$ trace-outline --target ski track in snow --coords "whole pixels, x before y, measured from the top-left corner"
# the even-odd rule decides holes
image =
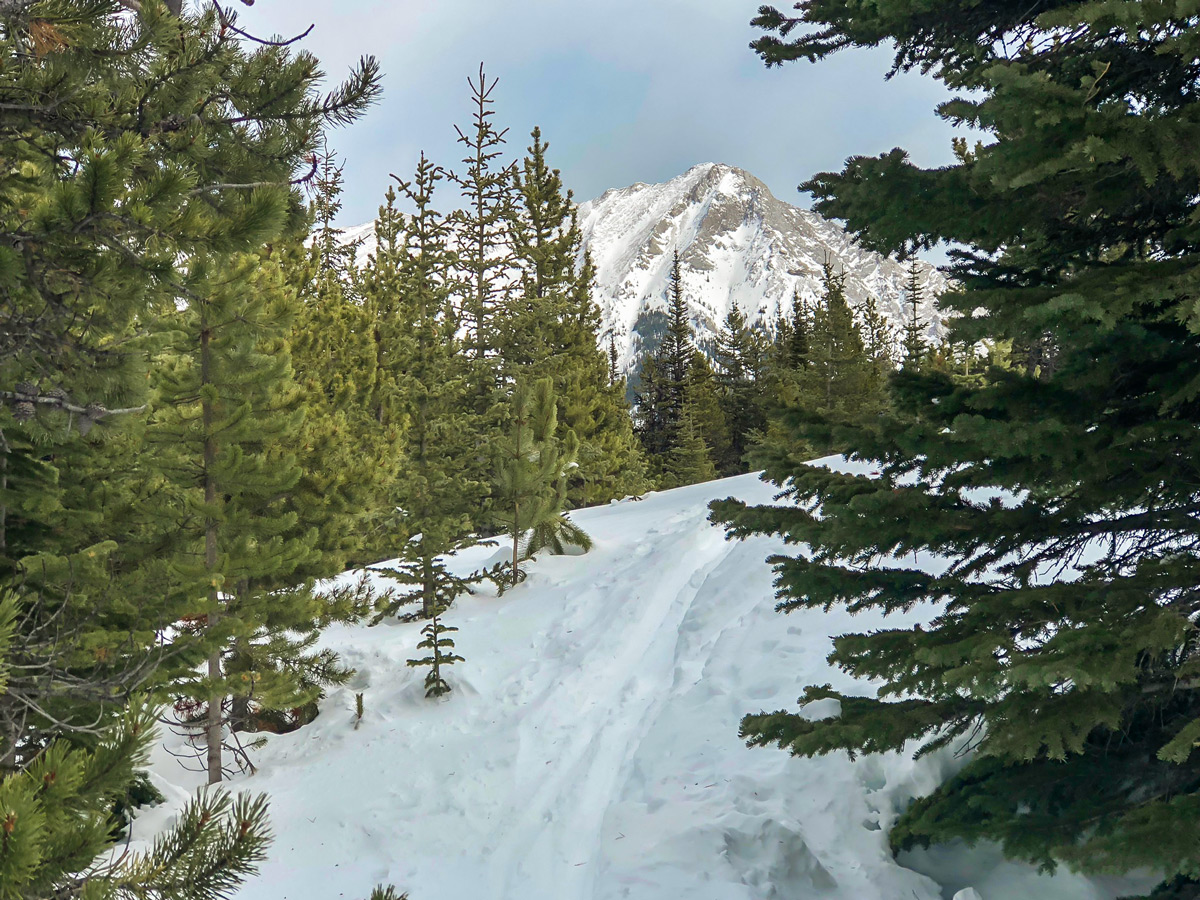
[[[880,626],[882,619],[832,612],[776,613],[767,555],[785,549],[774,538],[731,542],[706,521],[708,501],[733,494],[751,502],[770,502],[773,487],[743,476],[575,513],[597,545],[587,556],[542,557],[531,563],[528,580],[500,598],[488,589],[460,600],[446,616],[465,661],[448,670],[454,692],[442,702],[424,699],[420,672],[404,665],[415,649],[419,625],[335,627],[323,639],[359,671],[349,685],[330,692],[315,723],[289,736],[269,736],[255,755],[260,773],[234,781],[232,788],[269,792],[275,841],[261,872],[236,895],[241,900],[365,899],[375,882],[392,882],[416,900],[678,900],[938,900],[972,884],[989,900],[1037,896],[1062,900],[1106,900],[1121,892],[1069,875],[1048,879],[986,851],[941,850],[911,858],[928,876],[893,861],[885,838],[891,822],[912,796],[929,791],[958,764],[948,753],[915,763],[905,755],[795,759],[776,749],[747,749],[736,734],[741,715],[761,709],[793,708],[803,685],[829,683],[849,692],[873,689],[827,666],[831,635]],[[160,749],[152,773],[170,802],[139,817],[134,835],[143,841],[168,820],[198,780]],[[502,556],[504,550],[480,547],[464,553],[458,564],[466,572]],[[354,692],[366,695],[362,727],[353,728]]]

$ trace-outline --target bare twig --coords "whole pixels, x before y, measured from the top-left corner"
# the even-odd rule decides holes
[[[227,13],[217,0],[213,0],[213,5],[217,12],[223,27],[253,42],[268,46],[288,46],[297,42],[308,36],[314,29],[315,23],[311,24],[301,33],[293,37],[285,39],[266,39],[260,38],[241,29],[236,26],[234,17]],[[240,0],[244,5],[253,5],[254,0]]]

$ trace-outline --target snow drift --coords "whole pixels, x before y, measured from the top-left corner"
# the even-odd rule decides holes
[[[416,900],[751,900],[810,898],[837,900],[939,900],[973,888],[985,899],[1105,900],[1121,891],[1068,874],[1052,879],[1001,861],[995,851],[942,848],[897,863],[888,850],[886,831],[912,796],[929,791],[958,764],[949,753],[915,763],[905,755],[795,759],[776,749],[747,749],[736,735],[744,713],[792,706],[805,684],[830,682],[845,692],[873,690],[826,665],[831,635],[880,626],[881,620],[820,611],[778,614],[766,556],[783,548],[775,539],[730,542],[706,520],[709,500],[732,495],[754,502],[769,501],[773,489],[749,475],[580,511],[574,516],[597,543],[587,556],[543,557],[532,563],[528,580],[500,598],[490,589],[460,600],[446,616],[466,660],[448,670],[455,691],[441,702],[424,699],[420,672],[404,665],[415,653],[419,625],[332,628],[324,637],[358,673],[351,684],[330,694],[314,724],[287,736],[270,736],[255,756],[260,772],[234,781],[232,789],[269,792],[275,841],[259,875],[237,894],[241,900],[325,900],[366,897],[375,882],[392,882]],[[133,831],[140,842],[169,820],[202,776],[184,771],[164,749],[155,758],[153,777],[169,804],[143,813]],[[475,569],[504,551],[479,546],[460,557],[462,569]],[[365,720],[354,728],[354,693],[365,694]],[[810,715],[837,714],[824,706]]]

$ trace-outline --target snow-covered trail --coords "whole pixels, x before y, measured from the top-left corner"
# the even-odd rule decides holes
[[[911,796],[932,789],[953,763],[946,756],[916,764],[905,757],[794,759],[775,749],[747,749],[736,734],[744,713],[791,706],[805,684],[830,682],[842,689],[868,691],[825,663],[832,635],[881,623],[839,612],[776,614],[767,556],[783,547],[771,539],[730,542],[706,520],[708,501],[733,494],[754,503],[771,499],[771,487],[744,476],[578,512],[575,517],[597,543],[587,556],[543,557],[531,564],[528,580],[500,598],[489,590],[462,599],[446,617],[465,661],[448,672],[455,691],[442,702],[425,701],[419,672],[405,666],[418,641],[418,625],[334,628],[324,638],[359,672],[351,684],[330,694],[317,721],[293,735],[270,737],[255,756],[261,770],[234,787],[269,792],[276,842],[259,875],[237,895],[244,900],[325,900],[364,897],[376,882],[391,882],[418,900],[757,900],[804,897],[837,900],[938,900],[971,883],[989,900],[1048,894],[1049,881],[989,857],[956,855],[949,861],[926,858],[931,872],[955,871],[942,885],[895,862],[887,849],[886,828]],[[155,779],[174,797],[182,796],[191,778],[164,754],[155,763]],[[1054,879],[1055,897],[1083,900],[1114,896],[1079,878]],[[459,560],[466,571],[499,557],[503,550],[476,547]],[[150,811],[138,821],[143,836],[171,815],[169,808]],[[365,695],[365,719],[353,728],[354,695]]]

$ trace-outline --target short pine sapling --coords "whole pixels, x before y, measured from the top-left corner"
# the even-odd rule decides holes
[[[565,553],[568,543],[589,550],[593,544],[585,532],[565,516],[567,474],[574,464],[578,441],[571,430],[561,443],[555,437],[557,419],[555,398],[551,380],[545,377],[534,384],[521,383],[514,389],[506,439],[500,442],[497,454],[497,475],[494,490],[496,521],[511,540],[511,560],[495,578],[503,591],[524,579],[519,563],[538,550],[548,548],[555,554]]]
[[[443,625],[440,620],[440,616],[436,615],[420,630],[424,637],[418,645],[418,650],[427,650],[427,655],[420,659],[411,659],[406,662],[409,667],[429,666],[430,670],[425,677],[424,683],[427,698],[436,698],[449,693],[453,689],[442,676],[441,667],[465,660],[454,652],[455,644],[454,639],[442,635],[459,631],[456,627]]]

